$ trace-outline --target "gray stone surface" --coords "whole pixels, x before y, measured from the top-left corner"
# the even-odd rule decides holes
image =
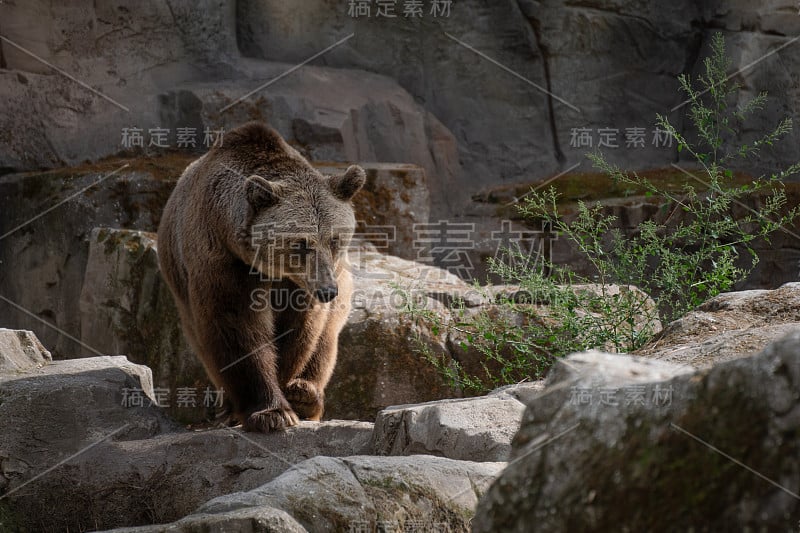
[[[52,361],[51,355],[31,331],[19,330],[12,330],[0,327],[0,374],[12,374],[16,372],[22,372],[42,367]]]
[[[767,346],[760,354],[721,363],[703,371],[686,372],[686,367],[590,352],[568,358],[559,368],[548,388],[528,405],[519,433],[515,436],[510,464],[480,501],[473,525],[473,531],[529,531],[532,523],[541,531],[614,530],[674,531],[679,530],[782,530],[793,527],[800,512],[800,464],[797,459],[800,446],[795,429],[800,422],[800,397],[797,392],[800,379],[800,328]],[[613,357],[617,357],[616,369],[607,370]]]
[[[330,385],[326,391],[326,409],[331,417],[372,419],[380,409],[393,405],[438,399],[459,395],[417,351],[420,346],[426,346],[435,353],[447,355],[446,332],[434,332],[405,313],[407,298],[412,297],[418,300],[420,306],[446,314],[446,307],[429,295],[442,292],[458,293],[470,289],[466,283],[442,269],[378,253],[373,247],[365,246],[351,253],[355,289],[351,314],[340,336],[339,343],[339,356]]]
[[[183,431],[156,406],[150,369],[129,362],[125,357],[96,357],[48,363],[40,367],[0,369],[0,426],[14,429],[0,436],[0,531],[47,531],[82,530],[173,521],[189,513],[205,501],[230,492],[250,490],[277,477],[297,463],[318,455],[343,456],[368,452],[373,428],[371,423],[350,421],[305,422],[285,432],[266,434],[247,434],[236,428]],[[141,405],[129,403],[136,390],[141,392]],[[0,348],[6,354],[5,342]]]
[[[212,385],[198,359],[194,357],[181,331],[177,311],[171,294],[161,276],[158,265],[155,234],[140,231],[97,228],[90,233],[89,254],[80,299],[81,321],[81,336],[85,354],[108,353],[126,354],[133,362],[145,365],[152,370],[156,387],[168,391],[165,405],[172,416],[184,422],[203,420],[209,413],[202,403],[203,391]],[[194,406],[177,404],[177,392],[183,388],[199,391],[199,399]]]
[[[412,162],[425,168],[429,175],[450,179],[459,173],[456,143],[449,131],[390,78],[364,71],[327,68],[309,65],[228,109],[223,108],[294,66],[285,59],[271,62],[242,58],[237,50],[234,6],[212,0],[201,3],[151,0],[133,10],[126,6],[79,6],[71,8],[33,2],[20,6],[8,3],[0,6],[4,21],[2,50],[8,70],[0,75],[0,89],[12,103],[0,116],[7,151],[0,152],[0,168],[22,170],[71,165],[122,152],[123,128],[140,128],[145,136],[143,152],[154,153],[148,133],[151,128],[169,128],[166,145],[178,148],[177,128],[194,128],[198,135],[195,150],[203,149],[204,129],[229,129],[255,117],[268,120],[288,139],[313,159],[345,161],[389,161]],[[14,45],[24,48],[92,88],[95,92],[56,72]],[[60,33],[51,40],[38,37],[49,29]]]
[[[665,113],[681,102],[676,75],[700,70],[711,32],[721,30],[728,39],[735,71],[759,59],[758,65],[738,73],[746,97],[768,89],[778,101],[751,132],[773,124],[784,114],[797,115],[796,61],[788,42],[798,33],[794,0],[778,0],[764,4],[735,0],[673,3],[530,1],[454,4],[448,16],[434,17],[426,3],[422,17],[405,17],[399,4],[397,18],[377,17],[375,4],[370,17],[351,18],[347,4],[317,0],[290,5],[276,0],[229,3],[211,0],[201,2],[148,0],[134,9],[122,4],[64,6],[37,1],[0,4],[3,36],[0,86],[10,105],[0,114],[6,150],[0,154],[0,168],[29,169],[99,158],[117,152],[122,127],[219,127],[229,119],[208,113],[210,100],[201,87],[206,84],[225,98],[239,97],[335,43],[340,44],[254,97],[262,103],[225,114],[239,121],[239,113],[262,113],[319,160],[347,154],[350,159],[403,161],[423,166],[430,177],[434,212],[441,217],[468,212],[469,196],[487,185],[541,180],[583,160],[584,149],[571,146],[571,129],[583,127],[596,129],[617,128],[619,148],[608,149],[611,158],[636,167],[665,166],[679,157],[674,147],[655,148],[651,141],[655,113]],[[797,132],[784,144],[755,161],[760,168],[794,161]],[[20,46],[118,102],[120,107],[57,73],[16,46]],[[645,147],[626,146],[625,128],[646,128]],[[352,105],[349,96],[370,94],[371,105]],[[373,73],[382,75],[392,86],[375,82]],[[681,126],[680,113],[671,112],[670,116]],[[514,72],[505,71],[487,57]]]
[[[718,363],[754,354],[765,348],[770,342],[800,327],[800,283],[786,283],[775,290],[749,290],[721,294],[709,300],[669,325],[651,342],[638,350],[636,354],[650,358],[690,365],[700,368],[706,368]]]
[[[67,456],[95,438],[120,429],[120,436],[129,439],[151,436],[176,427],[159,410],[151,405],[154,398],[151,372],[147,367],[131,363],[123,356],[100,357],[54,362],[39,367],[0,373],[2,400],[0,404],[0,419],[3,427],[14,427],[15,431],[4,433],[3,446],[5,452],[22,453],[35,458],[37,453],[46,453],[47,447],[43,443],[59,443],[58,453]],[[127,408],[122,405],[124,389],[141,391],[143,406]],[[31,474],[33,465],[29,464],[21,473]]]
[[[91,354],[98,355],[74,341],[81,338],[81,293],[88,261],[91,232],[96,227],[123,227],[134,230],[155,231],[161,216],[161,210],[179,175],[191,158],[170,156],[154,160],[121,159],[101,164],[54,171],[7,175],[0,177],[0,200],[4,208],[0,211],[0,284],[0,325],[34,331],[57,359]]]
[[[66,465],[34,482],[29,490],[19,496],[15,493],[10,501],[13,512],[26,518],[30,529],[66,530],[77,527],[94,529],[141,525],[174,521],[192,513],[207,500],[228,494],[254,489],[289,471],[299,468],[303,461],[316,456],[336,457],[364,453],[368,450],[372,424],[352,421],[328,421],[321,423],[305,422],[282,433],[254,434],[231,428],[169,433],[145,439],[103,442],[72,460]],[[48,508],[58,511],[45,513]]]
[[[62,463],[69,463],[88,449],[94,449],[108,439],[131,440],[146,438],[174,429],[175,425],[151,404],[153,397],[152,377],[149,368],[131,363],[124,357],[98,357],[78,360],[52,362],[39,368],[31,367],[23,371],[16,369],[0,372],[0,427],[7,428],[0,435],[0,491],[5,496],[0,503],[0,529],[11,524],[8,529],[23,531],[40,530],[39,519],[50,524],[53,530],[63,528],[57,525],[60,515],[68,513],[69,505],[55,513],[53,509],[67,501],[74,502],[72,512],[79,515],[84,503],[80,498],[70,500],[71,494],[77,494],[75,484],[87,478],[86,467],[79,473],[74,470],[75,466],[57,467]],[[141,390],[142,406],[129,408],[121,406],[124,389]]]
[[[253,532],[264,533],[304,533],[308,531],[289,514],[284,511],[271,507],[264,506],[260,507],[249,508],[217,514],[193,514],[173,524],[118,528],[109,531],[116,533],[146,533],[177,532],[194,533],[200,531],[207,533],[249,533]]]
[[[211,500],[185,518],[172,524],[125,530],[130,532],[193,531],[223,530],[228,532],[275,531],[269,527],[286,526],[288,531],[348,531],[358,527],[371,531],[377,527],[399,529],[416,527],[423,530],[446,531],[467,531],[478,499],[491,481],[502,469],[505,463],[477,463],[425,456],[405,457],[386,457],[354,456],[341,458],[317,457],[301,463],[269,483],[248,492],[235,493]]]
[[[693,373],[694,369],[690,366],[653,359],[647,359],[624,354],[610,354],[592,350],[571,355],[556,362],[547,377],[546,385],[567,384],[574,386],[592,386],[597,383],[610,387],[622,387],[629,384],[657,382],[666,381],[678,375]]]
[[[593,149],[598,144],[597,128],[618,129],[617,148],[606,149],[612,159],[638,167],[665,166],[679,157],[674,147],[653,147],[652,134],[656,113],[666,114],[683,100],[675,77],[683,72],[700,70],[711,32],[723,29],[733,51],[732,72],[786,43],[798,33],[793,0],[781,0],[764,5],[745,1],[646,3],[618,0],[607,2],[523,1],[455,4],[449,17],[395,18],[376,17],[375,5],[370,17],[350,18],[344,5],[318,0],[291,7],[277,0],[247,1],[237,4],[238,40],[244,55],[272,60],[301,60],[317,52],[321,40],[330,43],[353,31],[356,36],[325,56],[326,64],[342,68],[361,68],[390,76],[419,100],[455,134],[464,168],[459,181],[465,190],[454,190],[437,183],[432,191],[436,213],[444,206],[455,215],[474,192],[490,184],[541,180],[576,163],[589,167],[583,156],[586,149],[571,146],[571,129],[587,127],[594,130]],[[788,48],[739,74],[747,97],[765,89],[784,104],[768,109],[765,124],[775,125],[784,112],[797,116],[796,81],[792,76],[794,57]],[[757,163],[764,166],[773,161],[793,162],[796,133],[780,149]],[[625,128],[645,127],[647,137],[643,147],[626,146]],[[529,84],[459,44],[456,38],[529,80]],[[669,118],[681,125],[681,113],[671,112]]]
[[[436,401],[413,405],[392,406],[379,412],[376,419],[372,442],[372,451],[377,455],[405,455],[424,454],[471,461],[508,461],[511,450],[511,440],[518,430],[525,407],[523,403],[513,396],[511,387],[483,397]],[[528,386],[529,390],[540,390],[538,385]]]

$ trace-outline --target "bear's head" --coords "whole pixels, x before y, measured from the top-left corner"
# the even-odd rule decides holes
[[[345,256],[355,229],[355,218],[350,199],[366,184],[365,170],[355,165],[349,167],[342,175],[324,176],[313,169],[290,178],[271,181],[257,175],[250,176],[245,183],[245,195],[251,211],[250,244],[253,254],[253,266],[269,280],[290,280],[322,302],[329,302],[338,295],[337,276],[339,269],[347,267],[340,259]]]

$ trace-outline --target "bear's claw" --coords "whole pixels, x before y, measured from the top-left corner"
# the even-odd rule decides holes
[[[276,409],[267,409],[251,413],[244,422],[243,427],[245,431],[262,432],[266,432],[280,430],[284,430],[299,423],[299,419],[296,413],[292,409],[284,408],[278,408]]]

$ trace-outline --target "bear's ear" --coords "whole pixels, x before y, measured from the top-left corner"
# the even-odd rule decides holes
[[[280,197],[282,191],[282,187],[279,183],[271,182],[258,175],[251,175],[247,180],[245,184],[245,190],[247,199],[250,205],[256,210],[266,208],[276,204]]]
[[[344,201],[348,201],[363,187],[366,182],[366,177],[365,172],[360,166],[352,165],[342,175],[330,177],[330,187],[336,197]]]

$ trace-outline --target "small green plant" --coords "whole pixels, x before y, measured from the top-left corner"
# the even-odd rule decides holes
[[[518,250],[508,250],[505,260],[490,260],[489,270],[519,288],[511,294],[495,298],[495,304],[476,311],[454,308],[449,319],[410,305],[408,313],[459,340],[463,353],[476,352],[483,358],[471,367],[422,349],[423,353],[452,383],[468,392],[479,393],[497,386],[542,377],[556,358],[578,351],[596,347],[612,351],[633,351],[649,341],[664,321],[670,321],[745,279],[759,260],[752,245],[792,222],[798,216],[798,206],[788,208],[782,180],[800,171],[800,162],[779,173],[742,183],[730,167],[757,154],[791,130],[791,119],[783,120],[774,131],[753,142],[727,149],[738,136],[739,126],[752,112],[763,108],[767,98],[765,92],[731,111],[729,101],[739,88],[726,74],[730,66],[721,34],[713,37],[711,56],[704,61],[705,71],[697,80],[697,89],[687,75],[678,79],[688,98],[690,119],[697,133],[694,142],[683,135],[663,116],[657,115],[657,124],[677,141],[677,150],[689,152],[700,166],[696,172],[688,173],[682,189],[676,193],[633,172],[627,172],[608,162],[600,152],[588,154],[595,167],[658,204],[658,216],[640,223],[632,234],[622,234],[615,217],[602,205],[577,202],[576,212],[568,217],[562,213],[556,188],[530,191],[518,209],[530,221],[543,221],[578,249],[591,265],[592,273],[582,276],[568,266],[554,265],[544,258],[531,265]],[[753,208],[744,202],[755,194],[762,200]]]
[[[690,119],[697,133],[697,140],[693,143],[675,129],[665,116],[657,115],[657,124],[676,140],[678,151],[688,151],[700,166],[697,172],[687,172],[687,180],[681,193],[673,193],[632,172],[628,173],[607,162],[600,152],[589,155],[595,166],[615,180],[645,190],[645,195],[659,201],[661,218],[640,223],[634,235],[623,236],[618,230],[611,230],[605,242],[594,233],[559,222],[559,226],[574,240],[589,243],[581,248],[595,265],[602,284],[608,281],[630,283],[653,295],[663,318],[669,322],[745,279],[759,261],[752,244],[758,239],[768,239],[771,234],[792,222],[798,216],[798,206],[787,210],[783,179],[800,171],[800,162],[779,173],[760,177],[747,183],[738,183],[730,166],[739,160],[754,156],[792,130],[791,118],[784,119],[774,131],[753,142],[725,150],[738,136],[738,127],[752,112],[764,108],[767,93],[761,93],[735,110],[729,110],[729,100],[741,88],[726,75],[730,65],[721,33],[712,38],[712,55],[704,60],[705,74],[698,77],[700,90],[694,88],[690,78],[685,75],[679,77],[680,86],[688,97]],[[533,195],[522,209],[525,215],[555,220],[559,217],[552,194]],[[615,220],[598,209],[591,218],[597,223],[610,227]],[[761,197],[763,204],[755,209],[743,201],[753,196]]]

